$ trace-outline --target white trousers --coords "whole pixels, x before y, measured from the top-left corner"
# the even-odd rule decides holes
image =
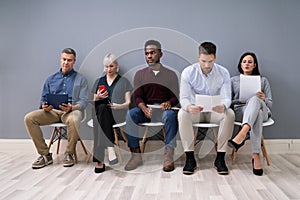
[[[192,124],[200,122],[209,122],[219,124],[219,128],[217,142],[218,142],[217,147],[217,152],[226,152],[228,146],[227,143],[230,138],[231,138],[233,131],[235,115],[232,109],[228,109],[222,114],[214,112],[201,112],[197,114],[192,114],[182,109],[181,108],[178,114],[179,128],[179,132],[184,151],[194,151],[194,130]]]

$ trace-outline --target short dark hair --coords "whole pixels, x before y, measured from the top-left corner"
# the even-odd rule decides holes
[[[147,46],[152,45],[156,46],[158,50],[162,51],[161,50],[161,45],[159,41],[153,40],[150,40],[146,41],[146,42],[144,46],[144,48],[145,50]]]
[[[253,58],[254,62],[255,65],[256,63],[256,67],[253,70],[251,75],[260,75],[259,69],[258,66],[258,61],[256,56],[255,53],[251,52],[245,52],[240,58],[238,65],[238,69],[241,74],[243,74],[243,70],[241,66],[242,61],[244,58],[245,57],[249,55]]]
[[[76,59],[76,53],[74,49],[70,48],[67,48],[63,49],[61,53],[72,54],[73,54],[75,59]]]
[[[199,49],[199,54],[203,54],[208,55],[212,54],[216,55],[216,45],[211,42],[204,42],[200,44]]]

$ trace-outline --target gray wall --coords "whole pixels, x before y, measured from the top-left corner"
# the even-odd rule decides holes
[[[1,93],[0,104],[0,138],[29,138],[24,126],[23,118],[26,113],[38,107],[42,85],[47,77],[59,69],[59,61],[60,51],[65,47],[73,47],[78,53],[77,63],[75,68],[89,77],[89,83],[94,82],[93,78],[101,74],[101,62],[103,55],[99,53],[99,58],[88,58],[99,51],[104,52],[105,41],[116,34],[136,28],[149,27],[159,27],[181,33],[198,43],[208,39],[218,45],[217,62],[227,67],[232,76],[237,74],[237,62],[241,54],[246,51],[253,51],[258,55],[261,73],[268,78],[271,84],[273,95],[273,109],[275,125],[265,129],[265,138],[300,139],[297,127],[299,109],[297,105],[300,99],[298,90],[300,69],[297,62],[300,49],[299,33],[300,31],[299,18],[300,1],[294,0],[283,1],[279,0],[230,0],[226,1],[218,0],[202,1],[198,0],[184,1],[175,0],[129,1],[100,1],[62,0],[58,1],[22,0],[0,0],[0,89]],[[191,41],[189,55],[182,58],[170,46],[170,52],[166,52],[163,61],[174,67],[180,72],[187,64],[196,60],[196,46]],[[144,63],[142,52],[138,48],[135,52],[132,48],[126,55],[120,56],[124,74],[132,66],[138,66]],[[114,44],[109,51],[121,53],[118,47],[126,45],[137,45],[141,48],[145,38],[149,37],[143,33],[143,37]],[[173,38],[174,44],[181,48],[180,40]],[[95,71],[87,70],[88,65],[95,65]],[[190,43],[185,43],[185,48]],[[163,47],[165,39],[162,40]]]

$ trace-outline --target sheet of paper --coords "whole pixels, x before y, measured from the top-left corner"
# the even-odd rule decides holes
[[[253,96],[255,96],[258,91],[261,91],[261,80],[260,76],[253,75],[247,76],[241,74],[240,77],[240,100],[244,100],[243,101],[247,100]]]
[[[212,96],[206,95],[202,95],[196,94],[196,105],[199,106],[203,107],[202,113],[203,112],[211,112],[213,111],[212,108],[217,105],[220,105],[221,103],[221,97],[220,95]]]

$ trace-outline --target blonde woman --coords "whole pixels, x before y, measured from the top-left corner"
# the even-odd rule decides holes
[[[105,75],[101,77],[96,80],[92,89],[92,93],[94,94],[95,107],[94,120],[94,152],[93,161],[97,163],[95,167],[95,173],[101,173],[105,171],[104,157],[106,147],[108,150],[108,157],[110,166],[111,165],[119,163],[114,150],[114,137],[113,130],[112,126],[117,123],[124,122],[125,118],[130,102],[132,87],[128,80],[118,74],[118,63],[115,55],[110,53],[105,56],[103,62],[104,67]]]

